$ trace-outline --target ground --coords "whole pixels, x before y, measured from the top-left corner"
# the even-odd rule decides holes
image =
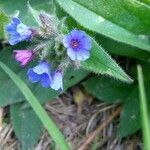
[[[45,107],[48,113],[58,125],[65,136],[67,140],[71,146],[71,150],[140,150],[142,145],[141,140],[140,134],[139,132],[134,135],[128,137],[121,140],[117,138],[117,130],[120,112],[121,112],[121,105],[115,104],[109,105],[97,100],[93,97],[85,92],[84,92],[78,87],[73,87],[59,97],[54,100],[54,101],[47,103]],[[1,108],[0,114],[1,118],[0,123],[1,126],[0,131],[0,150],[18,150],[20,146],[18,141],[14,134],[12,125],[9,119],[8,108]],[[47,150],[52,149],[52,141],[46,131],[43,131],[43,134],[40,139],[38,143],[33,150]],[[8,119],[9,124],[4,124],[4,120]]]

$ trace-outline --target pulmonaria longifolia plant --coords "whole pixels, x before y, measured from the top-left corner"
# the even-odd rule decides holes
[[[29,69],[27,73],[28,79],[33,83],[39,82],[44,87],[49,88],[49,87],[55,90],[63,90],[63,76],[65,71],[69,64],[78,62],[87,60],[90,56],[91,44],[91,40],[89,36],[83,31],[75,29],[66,35],[62,33],[60,26],[60,22],[53,16],[49,15],[44,12],[39,14],[40,25],[39,28],[33,27],[29,27],[22,23],[18,17],[13,17],[11,22],[6,27],[6,31],[10,34],[10,39],[9,41],[10,45],[14,45],[22,41],[26,41],[31,42],[31,46],[27,49],[18,50],[14,50],[15,59],[19,62],[22,67],[24,67],[30,62],[34,60],[35,58],[39,60],[39,63],[35,66]]]

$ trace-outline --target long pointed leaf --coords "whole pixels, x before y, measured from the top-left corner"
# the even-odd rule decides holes
[[[147,105],[145,90],[144,83],[142,68],[139,64],[137,67],[138,75],[139,91],[140,100],[141,104],[141,120],[143,132],[144,148],[145,150],[149,150],[150,148],[150,128],[149,119]]]
[[[81,62],[81,67],[82,67],[90,71],[92,71],[98,74],[104,74],[109,75],[117,79],[130,83],[132,82],[132,78],[131,80],[130,78],[112,58],[111,60],[111,57],[104,51],[102,47],[98,45],[94,39],[92,39],[92,47],[91,54],[90,58],[86,61],[85,62]]]

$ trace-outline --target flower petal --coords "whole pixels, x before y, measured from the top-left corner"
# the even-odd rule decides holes
[[[21,23],[20,19],[16,17],[13,17],[12,20],[12,22],[16,24],[17,25]]]
[[[56,71],[54,74],[53,79],[51,85],[50,85],[52,89],[56,90],[56,91],[60,89],[63,90],[63,76],[61,71]]]
[[[68,48],[67,50],[67,54],[70,58],[72,60],[76,60],[77,56],[76,57],[76,53],[72,48]]]
[[[39,76],[41,76],[41,84],[42,86],[47,88],[51,86],[50,85],[51,82],[48,74],[45,73]]]
[[[33,70],[34,72],[40,75],[40,74],[47,73],[49,74],[50,70],[50,64],[45,61],[42,61],[39,63],[40,64],[33,68]]]
[[[83,49],[90,50],[91,48],[91,39],[88,37],[84,37],[84,39],[82,39],[82,43],[81,44]]]
[[[31,69],[29,69],[27,73],[28,77],[29,80],[33,83],[39,82],[40,80],[40,75],[36,74],[33,70],[32,67]]]
[[[10,45],[14,45],[20,42],[19,38],[17,36],[15,37],[11,37],[11,39],[9,41]]]
[[[90,56],[90,52],[88,50],[82,49],[83,50],[79,50],[76,54],[76,60],[83,61],[87,60]]]
[[[25,36],[26,38],[31,36],[32,34],[32,32],[29,27],[28,27],[22,23],[19,23],[21,24],[17,25],[16,31],[21,35],[19,36]]]
[[[13,51],[15,55],[15,60],[19,62],[21,62],[21,66],[24,67],[25,66],[33,59],[34,55],[33,51],[31,50],[15,50]]]
[[[16,26],[11,25],[13,24],[8,24],[6,27],[7,32],[14,32],[15,31],[16,33]]]
[[[72,40],[71,35],[65,35],[63,39],[63,43],[66,48],[68,48],[70,46],[71,40],[71,38]]]
[[[84,31],[73,29],[75,30],[72,30],[70,34],[73,39],[79,39],[80,40],[86,36],[85,32]]]

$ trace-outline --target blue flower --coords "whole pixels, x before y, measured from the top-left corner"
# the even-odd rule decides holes
[[[90,57],[91,44],[91,40],[87,34],[83,31],[79,30],[72,30],[70,34],[65,35],[63,41],[64,46],[67,48],[67,54],[70,58],[71,60],[75,60],[84,61]]]
[[[58,69],[60,70],[56,70],[52,78],[52,82],[50,86],[51,88],[57,91],[58,90],[63,90],[63,75],[62,70]]]
[[[14,45],[22,41],[29,40],[31,39],[32,35],[32,30],[28,27],[22,23],[21,22],[17,17],[13,17],[12,20],[12,22],[6,26],[6,31],[11,35],[11,39],[9,41],[10,44],[13,45]]]
[[[38,65],[33,68],[30,68],[27,73],[29,80],[33,83],[40,82],[43,87],[50,87],[50,85],[52,81],[50,73],[50,64],[45,61],[41,61]]]

